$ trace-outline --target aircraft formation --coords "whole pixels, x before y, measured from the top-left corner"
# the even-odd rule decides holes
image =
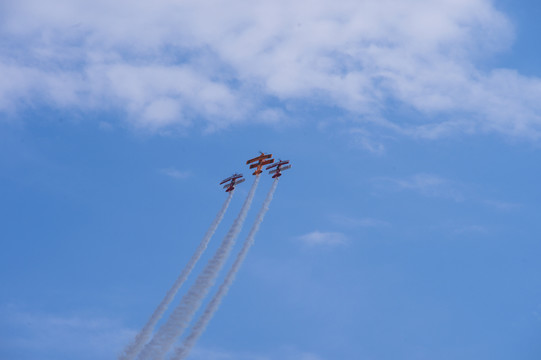
[[[168,353],[172,351],[169,360],[185,360],[217,310],[222,300],[227,293],[254,240],[255,236],[272,200],[282,172],[290,168],[289,160],[280,160],[275,163],[272,155],[261,152],[259,156],[245,161],[250,169],[256,169],[253,173],[256,177],[236,218],[211,257],[199,274],[185,291],[167,319],[158,327],[158,323],[177,296],[183,285],[208,246],[210,241],[222,220],[233,197],[235,187],[245,181],[242,174],[236,173],[220,182],[228,195],[224,203],[191,257],[163,299],[156,308],[146,323],[132,341],[119,356],[119,360],[164,360]],[[219,275],[229,257],[245,221],[253,200],[262,172],[267,170],[274,180],[256,217],[250,230],[225,276],[199,316],[195,318],[197,312],[215,286]],[[190,331],[182,341],[173,351],[172,348],[180,339],[191,323]]]
[[[273,175],[272,178],[276,179],[282,175],[281,171],[282,172],[292,167],[289,163],[289,160],[283,160],[279,159],[278,163],[274,163],[274,159],[272,158],[272,154],[266,154],[260,151],[261,155],[251,159],[247,160],[246,164],[250,165],[249,169],[256,169],[252,175],[257,176],[263,172],[263,166],[268,165],[265,170],[270,170],[269,174]],[[219,185],[225,184],[223,188],[224,188],[227,193],[235,189],[235,186],[245,181],[242,174],[235,173],[231,176],[223,180]]]

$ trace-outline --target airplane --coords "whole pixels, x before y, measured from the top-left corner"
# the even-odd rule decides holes
[[[264,154],[264,153],[260,151],[261,155],[255,158],[251,159],[246,162],[246,164],[254,163],[248,168],[253,169],[251,168],[256,168],[255,173],[254,171],[253,175],[258,175],[262,173],[263,172],[262,168],[265,164],[266,165],[270,164],[274,162],[274,159],[272,159],[272,154]]]
[[[226,189],[226,192],[229,192],[235,189],[235,186],[245,181],[242,174],[239,174],[235,173],[235,174],[223,180],[220,184],[221,185],[225,183],[224,187],[222,188]]]
[[[269,171],[269,174],[275,174],[271,177],[273,178],[277,178],[281,176],[281,171],[287,170],[287,169],[291,168],[291,165],[287,165],[289,164],[289,160],[283,160],[279,159],[279,162],[275,163],[274,164],[267,167],[266,170],[273,169],[271,168],[277,167],[273,170]]]

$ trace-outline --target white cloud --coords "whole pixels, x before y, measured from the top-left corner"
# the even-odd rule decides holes
[[[45,314],[25,311],[9,306],[1,310],[3,326],[10,329],[9,334],[5,333],[2,346],[20,350],[28,354],[39,354],[38,358],[56,358],[62,353],[62,357],[71,354],[72,358],[83,359],[115,359],[125,345],[135,336],[136,331],[122,327],[118,322],[107,318],[72,315]]]
[[[539,304],[536,309],[536,310],[532,312],[532,314],[536,320],[541,321],[541,304]]]
[[[181,171],[175,168],[171,167],[167,168],[165,168],[160,170],[161,173],[166,175],[175,179],[183,180],[191,176],[191,172],[189,171]]]
[[[297,237],[296,239],[307,245],[312,246],[336,246],[345,245],[348,240],[346,236],[342,233],[336,232],[321,232],[316,230],[316,231]]]
[[[100,121],[98,124],[98,128],[103,131],[108,132],[110,132],[114,130],[114,126],[110,123],[105,121]]]
[[[455,233],[460,234],[485,234],[489,233],[489,229],[487,227],[480,225],[471,225],[467,226],[461,227],[455,230]]]
[[[247,360],[271,360],[267,357],[254,354],[246,354],[236,353],[220,350],[214,350],[200,347],[196,347],[190,354],[190,358],[204,360],[228,360],[232,359]]]
[[[0,109],[9,110],[40,101],[58,108],[121,108],[134,125],[152,130],[173,127],[187,128],[196,120],[213,130],[249,121],[272,123],[283,121],[281,111],[266,109],[265,102],[271,98],[285,102],[306,101],[340,108],[357,118],[407,136],[435,138],[455,133],[495,132],[512,136],[538,139],[541,135],[541,79],[524,76],[512,69],[482,69],[479,65],[487,56],[509,49],[514,35],[512,27],[506,17],[494,8],[491,0],[399,0],[361,1],[357,0],[267,1],[214,0],[203,2],[193,0],[115,1],[52,0],[45,3],[38,0],[2,2],[0,10],[0,38],[6,44],[0,55]],[[396,103],[415,112],[415,121],[385,120],[383,113],[389,103]],[[377,153],[383,152],[383,146],[368,135],[359,136],[359,145]]]
[[[374,154],[380,155],[385,152],[385,146],[380,141],[376,141],[373,136],[368,130],[358,128],[350,129],[349,133],[352,134],[356,145]]]
[[[162,99],[158,99],[149,104],[146,107],[143,113],[143,121],[151,124],[152,127],[163,127],[175,122],[175,121],[180,115],[180,106],[178,102],[173,99],[169,98]]]
[[[271,354],[259,354],[243,352],[235,352],[197,347],[191,353],[190,358],[204,360],[227,360],[231,359],[246,360],[323,360],[323,358],[314,353],[303,351],[299,351],[298,349],[288,346],[286,347],[278,346]]]
[[[459,202],[464,200],[464,195],[460,189],[460,185],[452,181],[433,174],[420,173],[409,177],[401,179],[385,178],[378,178],[374,180],[376,187],[393,190],[408,190],[417,192],[424,196],[446,198]]]
[[[498,210],[505,211],[509,211],[519,209],[521,206],[521,204],[495,200],[487,200],[483,202],[489,206]]]
[[[335,223],[342,226],[351,227],[381,227],[390,225],[388,222],[368,217],[359,218],[355,218],[339,215],[334,215],[330,217]]]

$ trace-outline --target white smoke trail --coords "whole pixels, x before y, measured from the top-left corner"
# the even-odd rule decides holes
[[[171,358],[171,360],[181,360],[185,359],[203,332],[219,306],[223,298],[227,293],[232,283],[250,248],[254,241],[255,236],[271,202],[279,180],[275,179],[262,207],[235,261],[217,292],[207,306],[204,312],[193,327],[191,332],[182,343],[182,346],[178,347]]]
[[[186,328],[208,292],[213,285],[230,252],[235,240],[241,229],[254,196],[259,180],[259,176],[257,176],[239,214],[213,257],[202,271],[188,291],[182,298],[180,302],[164,325],[159,329],[152,339],[143,349],[137,358],[140,360],[162,360],[176,340]]]
[[[223,205],[198,246],[195,252],[174,283],[154,312],[148,321],[132,342],[124,351],[124,353],[119,356],[119,360],[133,360],[137,355],[143,346],[147,343],[154,328],[157,323],[161,318],[171,302],[174,298],[179,289],[186,280],[204,251],[207,247],[209,242],[223,218],[226,211],[231,201],[233,194],[232,190]]]

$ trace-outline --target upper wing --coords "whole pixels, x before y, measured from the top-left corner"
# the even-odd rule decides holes
[[[223,184],[228,181],[232,180],[234,176],[231,176],[231,177],[224,179],[220,184],[220,185]]]
[[[272,157],[272,154],[262,154],[259,156],[254,158],[247,161],[246,164],[249,164],[255,161],[260,161],[264,159],[267,159]]]
[[[241,174],[235,173],[235,174],[223,180],[220,184],[221,185],[231,180],[235,180],[236,179],[241,178],[244,176]]]
[[[261,156],[258,156],[258,157],[248,160],[247,160],[246,164],[249,164],[255,161],[257,161],[261,159]]]
[[[285,165],[289,163],[289,160],[281,160],[277,162],[270,166],[265,169],[268,170],[276,166],[280,166]]]
[[[277,168],[275,169],[270,171],[269,174],[272,174],[286,170],[292,167],[290,166],[292,165],[286,165],[288,166]]]

